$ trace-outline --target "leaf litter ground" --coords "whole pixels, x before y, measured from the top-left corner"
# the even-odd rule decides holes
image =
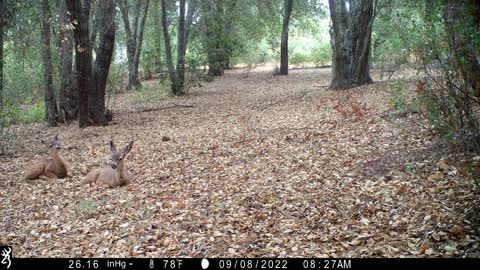
[[[76,125],[47,128],[40,124],[11,127],[15,139],[15,155],[0,157],[0,244],[13,244],[15,256],[24,257],[105,257],[190,257],[317,257],[324,256],[347,257],[479,257],[478,194],[473,180],[460,167],[472,157],[446,155],[418,113],[394,118],[388,102],[390,95],[386,81],[345,91],[327,91],[325,87],[330,82],[330,69],[293,69],[288,77],[272,76],[270,71],[257,69],[250,73],[240,70],[233,70],[185,96],[141,104],[132,102],[131,93],[118,95],[114,123],[107,127],[89,127],[80,131]],[[112,139],[120,146],[136,141],[126,163],[134,178],[130,185],[113,189],[79,183],[87,172],[104,164],[108,153],[107,142]],[[27,165],[47,154],[39,140],[49,138],[59,132],[64,156],[71,164],[70,174],[66,179],[25,181],[20,178]]]

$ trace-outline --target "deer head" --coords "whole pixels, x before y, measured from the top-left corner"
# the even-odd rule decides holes
[[[50,144],[49,144],[43,140],[41,140],[42,143],[48,146],[48,148],[49,152],[54,153],[56,153],[60,148],[61,150],[61,145],[59,140],[58,137],[59,134],[56,134],[52,140]]]
[[[133,141],[129,143],[126,147],[119,152],[117,150],[115,145],[113,141],[110,141],[111,161],[110,165],[113,169],[122,168],[124,159],[126,156],[131,150],[133,146]]]

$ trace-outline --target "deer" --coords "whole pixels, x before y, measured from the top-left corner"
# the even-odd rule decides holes
[[[88,173],[85,177],[83,183],[85,184],[89,184],[94,182],[98,184],[105,184],[111,188],[120,186],[124,186],[130,183],[130,176],[127,169],[125,165],[125,158],[127,154],[131,151],[134,141],[130,142],[125,148],[118,152],[115,145],[113,141],[110,141],[111,160],[109,166],[104,166],[106,167],[96,169]]]
[[[25,180],[33,180],[38,179],[42,176],[45,176],[51,179],[55,180],[59,178],[65,178],[68,174],[68,169],[69,165],[67,161],[60,155],[59,150],[61,149],[61,145],[57,133],[50,144],[48,144],[48,152],[50,157],[42,160],[36,163],[26,170],[24,177]],[[43,144],[47,145],[46,141],[40,140]]]

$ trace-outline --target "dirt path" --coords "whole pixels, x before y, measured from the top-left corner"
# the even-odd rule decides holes
[[[478,205],[478,197],[472,192],[474,183],[449,164],[442,172],[436,165],[439,157],[432,135],[418,124],[424,121],[417,116],[389,117],[387,83],[379,83],[347,91],[335,92],[324,90],[330,79],[330,69],[292,70],[288,77],[272,77],[271,71],[259,70],[246,75],[244,70],[234,70],[184,97],[145,104],[132,104],[129,94],[118,96],[114,125],[80,130],[74,125],[48,129],[39,124],[13,128],[17,136],[15,156],[0,158],[0,244],[13,244],[15,256],[55,256],[60,257],[99,256],[154,256],[159,257],[182,256],[211,257],[252,256],[331,256],[350,257],[370,256],[387,257],[410,256],[478,256],[479,239],[475,234],[471,205]],[[134,176],[133,184],[114,189],[81,185],[82,175],[101,165],[108,153],[107,142],[112,139],[119,145],[136,141],[126,164]],[[58,132],[65,148],[63,154],[72,166],[70,177],[58,180],[21,181],[21,176],[26,165],[45,153],[38,139],[52,136]],[[175,104],[189,105],[158,110]],[[165,135],[172,140],[163,141]]]

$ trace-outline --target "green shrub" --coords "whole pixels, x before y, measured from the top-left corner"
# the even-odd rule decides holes
[[[170,92],[168,91],[169,87],[169,86],[165,84],[166,85],[155,85],[155,86],[144,84],[143,87],[138,90],[133,92],[133,96],[132,99],[134,103],[140,104],[153,103],[158,102],[170,96]]]
[[[326,43],[323,43],[318,47],[314,49],[311,53],[312,62],[316,64],[317,65],[327,65],[331,60],[332,51],[331,48],[330,44]]]
[[[296,65],[309,62],[309,57],[306,55],[302,53],[296,52],[294,52],[289,55],[289,64]]]

